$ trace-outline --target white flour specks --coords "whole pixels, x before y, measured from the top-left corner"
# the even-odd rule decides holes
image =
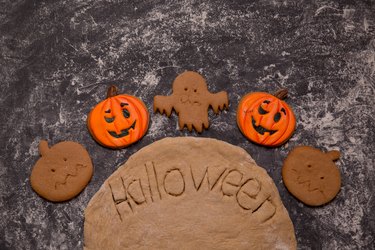
[[[165,133],[164,130],[165,127],[168,122],[171,122],[170,118],[169,118],[164,115],[158,114],[154,114],[156,115],[152,115],[152,121],[151,125],[148,130],[147,135],[148,136],[149,136],[152,138],[157,138],[161,137]]]
[[[41,139],[39,137],[35,137],[29,148],[29,155],[31,156],[35,156],[39,155],[39,143]]]
[[[80,82],[80,79],[76,76],[75,75],[72,79],[70,84],[73,86],[77,85],[76,84]],[[79,94],[81,93],[76,92]]]
[[[343,9],[343,12],[342,17],[345,19],[352,19],[355,13],[355,9]]]
[[[204,29],[206,25],[207,13],[206,11],[202,11],[202,12],[195,13],[191,13],[190,16],[190,21],[193,25],[192,26],[192,30],[195,31],[200,31]]]
[[[59,125],[62,125],[66,123],[68,118],[69,118],[70,114],[70,112],[66,110],[61,106],[60,105],[59,120]]]
[[[66,235],[64,233],[60,232],[52,232],[52,237],[54,240],[54,241],[50,243],[54,245],[49,246],[52,248],[57,247],[60,249],[67,249],[66,245],[65,248],[63,244],[66,240]]]
[[[149,71],[151,72],[147,72],[144,77],[143,81],[141,83],[142,85],[151,86],[155,86],[159,83],[160,79],[161,78],[157,76],[155,71]]]
[[[366,30],[366,33],[369,29],[370,25],[366,17],[364,17],[363,22],[363,26],[365,32]]]
[[[146,100],[150,92],[154,92],[155,88],[156,88],[160,81],[160,76],[157,75],[157,71],[156,70],[152,70],[138,76],[136,76],[131,79],[131,83],[142,87],[137,88],[133,94],[140,98],[142,100]]]
[[[277,66],[274,64],[269,64],[271,65],[267,65],[263,67],[265,71],[266,69],[266,71],[269,70],[270,68],[274,68]]]
[[[239,67],[235,64],[234,60],[229,59],[227,60],[226,61],[226,68],[229,73],[229,74],[232,80],[233,79],[238,79],[239,69]]]
[[[232,131],[234,129],[233,126],[232,126],[226,122],[221,121],[217,121],[217,119],[212,119],[210,122],[210,129],[214,129],[216,131],[225,132]]]
[[[299,98],[308,105],[300,105],[294,108],[299,117],[298,122],[305,132],[310,132],[316,140],[307,142],[311,145],[327,150],[338,149],[341,153],[341,157],[336,163],[341,173],[343,181],[341,190],[337,197],[345,202],[338,204],[336,200],[322,208],[311,210],[315,217],[324,228],[334,227],[337,232],[342,235],[351,235],[351,241],[359,248],[366,246],[373,240],[364,230],[363,225],[367,215],[372,213],[366,205],[372,198],[373,192],[367,182],[373,176],[374,160],[373,150],[362,145],[368,145],[374,132],[369,125],[375,123],[374,108],[375,104],[374,67],[374,50],[370,48],[359,52],[348,54],[346,60],[347,65],[342,71],[342,75],[352,82],[343,82],[343,96],[338,96],[335,89],[327,82],[309,81],[309,91],[318,88],[324,88],[321,95],[315,96],[308,94]],[[347,242],[335,238],[330,242],[326,242],[323,248],[330,249],[334,247],[338,249],[350,249]],[[344,12],[346,20],[351,19],[353,14],[352,10]],[[300,137],[297,132],[291,142]]]

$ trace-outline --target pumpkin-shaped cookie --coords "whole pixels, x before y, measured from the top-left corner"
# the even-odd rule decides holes
[[[282,169],[282,177],[285,185],[291,194],[304,203],[311,206],[321,206],[333,200],[340,190],[341,186],[341,177],[340,172],[334,162],[340,158],[340,151],[335,150],[324,152],[316,148],[308,146],[297,146],[290,152],[284,162]]]
[[[66,201],[78,195],[86,186],[92,177],[93,169],[91,158],[85,148],[80,143],[69,141],[64,141],[49,147],[47,141],[42,140],[39,145],[40,158],[32,169],[30,180],[31,185],[34,191],[47,200],[57,202]]]
[[[101,145],[112,148],[123,148],[137,141],[144,136],[148,128],[149,120],[149,113],[144,103],[139,99],[137,97],[125,94],[117,94],[117,86],[112,86],[108,88],[107,98],[96,105],[89,115],[87,121],[87,125],[90,132],[94,139]]]
[[[273,147],[281,145],[289,139],[295,130],[296,119],[292,109],[283,100],[287,94],[287,90],[283,89],[277,92],[273,95],[263,92],[256,92],[250,93],[243,97],[241,100],[237,110],[237,124],[243,134],[252,141],[261,145]]]

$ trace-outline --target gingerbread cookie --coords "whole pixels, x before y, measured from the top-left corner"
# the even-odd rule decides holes
[[[271,147],[278,146],[286,142],[294,132],[296,123],[295,116],[292,109],[282,100],[286,98],[288,92],[285,88],[277,92],[273,95],[262,92],[255,92],[248,94],[241,99],[237,111],[237,124],[243,134],[252,141],[258,144]]]
[[[290,152],[284,162],[282,170],[282,177],[285,185],[291,194],[304,203],[311,206],[319,206],[327,203],[335,197],[339,191],[341,186],[341,182],[340,173],[333,161],[337,160],[340,156],[340,152],[335,150],[325,153],[315,148],[307,146],[298,146]]]
[[[154,112],[158,111],[162,114],[164,113],[169,117],[171,114],[173,108],[179,117],[178,120],[181,131],[186,125],[190,132],[193,128],[198,132],[202,132],[204,127],[206,130],[209,126],[208,113],[209,106],[213,109],[216,114],[221,110],[228,107],[228,94],[224,91],[213,94],[208,91],[205,79],[198,73],[190,71],[187,71],[177,76],[173,83],[173,93],[169,96],[154,96]]]
[[[145,134],[148,128],[149,120],[149,114],[146,106],[141,100],[134,96],[123,94],[117,94],[117,86],[110,86],[107,93],[107,98],[95,106],[93,110],[90,113],[87,119],[87,125],[90,132],[94,139],[101,145],[112,148],[123,148],[141,139]]]
[[[84,235],[84,250],[105,249],[266,249],[296,249],[296,242],[293,225],[281,200],[276,186],[265,170],[257,165],[247,152],[241,148],[215,139],[187,137],[164,138],[144,148],[134,154],[107,179],[91,200],[85,210]]]
[[[69,200],[77,195],[86,187],[92,176],[93,172],[93,168],[90,156],[84,147],[78,143],[70,141],[61,142],[49,148],[47,141],[42,140],[39,145],[39,150],[41,157],[33,168],[31,173],[30,180],[32,188],[42,197],[48,200],[57,202]]]

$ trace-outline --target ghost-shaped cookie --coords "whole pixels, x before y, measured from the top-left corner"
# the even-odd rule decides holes
[[[57,202],[69,200],[79,194],[85,187],[91,179],[93,172],[93,168],[90,156],[84,147],[79,143],[68,141],[61,142],[49,148],[47,141],[42,140],[39,145],[39,150],[41,157],[33,168],[31,173],[30,180],[31,185],[35,192],[47,200]]]
[[[319,206],[327,203],[333,199],[339,192],[341,185],[340,171],[333,162],[340,157],[340,152],[335,150],[327,152],[323,152],[318,149],[308,146],[298,146],[289,153],[283,164],[282,173],[283,182],[291,194],[304,203],[311,206]]]
[[[209,127],[208,110],[211,107],[216,114],[221,110],[228,107],[228,96],[226,92],[222,91],[218,93],[210,93],[208,90],[206,80],[199,74],[192,71],[187,71],[177,76],[172,85],[173,93],[169,96],[161,96],[159,95],[154,97],[154,112],[160,112],[161,114],[165,113],[169,117],[174,109],[178,116],[179,127],[181,130],[186,126],[190,132],[193,128],[199,133],[203,131],[203,128],[207,129]]]

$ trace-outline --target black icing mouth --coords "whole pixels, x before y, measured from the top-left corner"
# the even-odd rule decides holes
[[[254,118],[252,116],[252,125],[253,127],[259,134],[264,135],[265,132],[267,132],[271,135],[272,135],[276,132],[278,131],[276,130],[269,130],[261,126],[262,125],[256,126],[256,122]]]
[[[130,129],[134,129],[136,124],[136,121],[134,121],[132,125],[129,127],[120,131],[122,132],[119,134],[118,134],[114,131],[108,131],[108,133],[112,136],[116,138],[121,138],[125,136],[129,135],[129,131]]]

